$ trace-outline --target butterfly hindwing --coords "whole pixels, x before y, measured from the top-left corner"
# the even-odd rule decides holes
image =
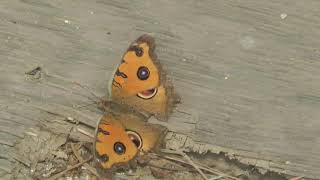
[[[107,114],[102,117],[96,129],[95,144],[95,154],[96,158],[101,166],[105,169],[110,168],[114,165],[120,164],[122,163],[126,163],[133,159],[138,153],[138,149],[129,137],[125,130],[120,121],[115,120],[112,114]]]
[[[157,148],[161,147],[163,145],[162,142],[163,139],[167,129],[162,126],[148,123],[145,119],[141,119],[141,116],[138,115],[134,113],[126,114],[121,113],[123,114],[119,114],[117,118],[122,122],[123,126],[126,130],[127,133],[131,139],[135,144],[137,148],[138,146],[139,151],[146,152],[153,151],[157,151]]]
[[[135,158],[139,152],[148,152],[154,150],[162,145],[161,142],[166,132],[165,128],[158,125],[150,124],[145,121],[140,114],[132,113],[108,113],[102,117],[96,129],[95,144],[95,156],[102,169],[108,169],[116,165],[120,165],[128,162]]]

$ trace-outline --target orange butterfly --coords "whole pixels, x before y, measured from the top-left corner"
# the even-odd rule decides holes
[[[161,120],[166,121],[174,105],[179,102],[179,98],[174,91],[172,83],[168,80],[165,72],[163,71],[155,53],[155,39],[148,35],[143,35],[131,44],[125,53],[120,64],[117,68],[110,82],[109,93],[110,99],[114,105],[109,107],[109,112],[104,115],[97,125],[94,145],[95,155],[99,165],[105,170],[114,166],[124,164],[135,158],[139,152],[149,152],[160,144],[165,133],[166,129],[157,125],[153,125],[146,122],[148,117],[152,115]]]

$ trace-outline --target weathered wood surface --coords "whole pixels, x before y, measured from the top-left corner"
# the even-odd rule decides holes
[[[97,112],[77,107],[91,102],[89,93],[73,83],[74,80],[89,87],[92,91],[100,96],[106,95],[107,81],[114,67],[131,41],[143,33],[153,33],[158,43],[157,53],[175,83],[183,102],[171,117],[168,126],[173,131],[187,135],[198,143],[205,143],[211,152],[218,147],[241,158],[255,160],[259,166],[280,172],[311,177],[320,177],[320,86],[319,82],[320,78],[320,40],[320,2],[316,0],[301,1],[297,0],[267,1],[248,0],[244,1],[219,0],[213,1],[180,0],[170,1],[85,1],[57,0],[53,1],[21,0],[1,0],[0,5],[0,129],[0,177],[8,178],[14,162],[8,154],[17,139],[21,138],[28,129],[37,125],[40,120],[47,119],[50,115],[45,110],[77,118],[93,126],[101,115]],[[36,80],[29,77],[24,73],[40,65],[43,71],[40,79]]]

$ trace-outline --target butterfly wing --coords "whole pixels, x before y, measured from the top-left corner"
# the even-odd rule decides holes
[[[128,162],[134,158],[138,152],[138,149],[129,137],[122,125],[120,121],[118,121],[114,118],[112,114],[108,113],[109,114],[104,115],[100,121],[96,129],[95,144],[94,146],[95,150],[95,156],[102,168],[107,169],[112,167],[112,166]]]
[[[163,70],[155,54],[155,42],[154,38],[148,35],[143,35],[132,43],[124,55],[121,63],[118,67],[113,77],[110,90],[111,99],[120,103],[128,106],[138,111],[142,111],[151,115],[155,115],[159,120],[167,120],[168,117],[174,105],[179,101],[179,97],[175,92],[172,83],[167,78],[166,74]]]
[[[155,46],[155,41],[151,36],[147,35],[143,35],[131,44],[123,56],[122,61],[118,67],[113,77],[112,82],[113,89],[112,90],[112,95],[117,96],[126,97],[138,94],[140,92],[158,87],[160,82],[160,75],[161,69],[159,65],[156,60],[156,56],[154,52]]]

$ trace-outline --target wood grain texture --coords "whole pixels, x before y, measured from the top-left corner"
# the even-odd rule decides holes
[[[291,174],[312,177],[320,177],[320,111],[319,56],[320,2],[316,0],[246,1],[229,0],[203,1],[190,0],[160,1],[117,1],[109,0],[85,1],[57,0],[53,1],[19,0],[3,0],[0,4],[0,105],[0,152],[6,151],[31,128],[37,125],[39,121],[48,119],[53,113],[57,115],[75,117],[82,122],[94,126],[101,114],[93,110],[79,107],[92,102],[92,95],[74,83],[79,82],[101,97],[106,94],[108,78],[130,42],[143,33],[153,33],[158,45],[156,52],[172,78],[182,99],[182,103],[169,120],[168,127],[173,131],[187,135],[195,141],[226,148],[237,154],[267,161],[280,167],[274,170]],[[5,174],[13,162],[5,153],[1,153],[1,159],[8,159],[0,162],[0,175]],[[36,80],[24,73],[38,66],[42,68],[41,78]],[[288,14],[286,18],[280,18],[282,13]]]

